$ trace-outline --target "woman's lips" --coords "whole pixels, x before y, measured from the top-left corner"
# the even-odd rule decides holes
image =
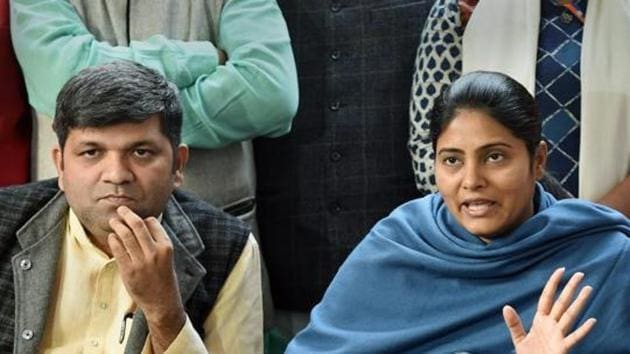
[[[476,199],[474,200],[468,200],[461,204],[461,211],[467,216],[476,218],[480,217],[484,217],[490,214],[495,209],[496,205],[494,201],[482,199]]]

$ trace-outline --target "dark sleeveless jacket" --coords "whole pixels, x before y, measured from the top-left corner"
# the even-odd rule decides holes
[[[414,184],[411,160],[407,147],[409,132],[409,97],[414,59],[420,31],[433,1],[399,0],[328,1],[302,0],[282,0],[279,4],[287,21],[297,63],[301,101],[292,129],[288,135],[274,139],[256,139],[255,144],[255,160],[257,167],[257,206],[262,251],[268,268],[274,304],[278,308],[296,311],[308,311],[319,301],[338,268],[375,223],[401,204],[419,196]]]
[[[55,279],[62,234],[68,207],[63,193],[58,190],[56,180],[49,180],[0,190],[0,353],[36,353],[43,334],[51,290]],[[221,212],[187,193],[176,191],[168,203],[163,215],[162,224],[173,242],[177,277],[187,313],[197,331],[203,333],[202,325],[209,313],[223,284],[239,257],[250,233],[246,226],[236,219]],[[140,353],[148,332],[146,320],[139,309],[134,316],[133,324],[125,353]]]

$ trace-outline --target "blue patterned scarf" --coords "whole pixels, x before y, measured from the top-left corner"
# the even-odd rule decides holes
[[[598,318],[598,322],[592,332],[575,348],[573,352],[630,353],[630,237],[630,224],[627,218],[612,210],[592,203],[573,199],[558,202],[537,185],[535,202],[536,214],[510,233],[486,244],[460,226],[448,210],[440,194],[434,194],[402,205],[375,226],[342,266],[321,301],[312,312],[310,325],[289,344],[288,353],[419,353],[432,352],[507,353],[513,350],[508,331],[504,324],[501,309],[506,303],[514,306],[520,314],[526,328],[530,327],[541,290],[553,270],[562,266],[567,267],[567,275],[580,271],[586,274],[584,283],[592,285],[595,291],[577,324],[590,317]]]

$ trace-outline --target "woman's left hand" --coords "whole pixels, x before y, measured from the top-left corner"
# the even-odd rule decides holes
[[[581,289],[576,299],[572,301],[575,292],[584,275],[583,273],[575,273],[571,278],[555,302],[554,298],[564,272],[564,268],[560,268],[553,273],[544,288],[539,301],[537,310],[529,334],[525,331],[517,312],[511,307],[507,305],[502,309],[505,322],[510,332],[515,349],[517,354],[526,354],[530,353],[543,354],[565,354],[588,334],[597,321],[593,318],[589,319],[573,332],[569,333],[575,321],[582,311],[593,289],[589,285]]]

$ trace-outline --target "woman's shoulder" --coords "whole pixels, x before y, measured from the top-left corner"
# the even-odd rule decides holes
[[[602,224],[623,226],[630,227],[630,219],[616,210],[601,204],[582,199],[574,198],[557,201],[541,212],[555,218],[569,220],[573,220],[581,224],[596,225]]]

